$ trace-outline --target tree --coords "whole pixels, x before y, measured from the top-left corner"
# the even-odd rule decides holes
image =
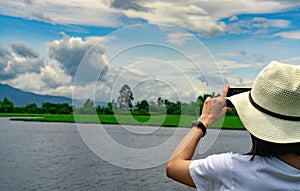
[[[160,106],[162,106],[164,102],[162,98],[160,96],[157,101],[157,105]]]
[[[44,113],[49,113],[53,114],[57,113],[57,108],[55,104],[49,102],[45,102],[44,104],[43,102],[41,109],[42,109]]]
[[[73,112],[73,110],[72,106],[71,106],[67,103],[63,103],[59,104],[55,104],[57,105],[57,114],[69,114]]]
[[[116,110],[116,106],[117,107],[115,102],[113,99],[112,101],[107,103],[107,106],[102,106],[104,107],[98,106],[96,110],[97,110],[97,114],[106,114],[113,115],[115,110]]]
[[[90,99],[88,98],[84,104],[83,107],[87,108],[91,108],[92,107],[93,109],[94,105],[94,102]]]
[[[79,109],[80,113],[87,114],[94,114],[95,112],[94,102],[92,100],[88,98],[83,105],[83,107]]]
[[[134,107],[137,111],[139,107],[140,109],[140,101],[137,101],[135,105],[134,106]]]
[[[41,107],[41,112],[43,113],[60,114],[68,114],[72,113],[73,109],[72,106],[71,106],[67,103],[56,103],[44,102]]]
[[[183,115],[198,116],[200,109],[199,103],[197,102],[191,101],[189,104],[185,103],[182,104],[182,108],[181,111]]]
[[[142,100],[140,104],[139,105],[138,111],[139,110],[145,110],[149,111],[149,105],[147,101],[146,100]]]
[[[37,104],[33,103],[29,104],[28,103],[25,107],[25,112],[28,113],[39,113],[39,110]]]
[[[175,115],[181,114],[181,103],[182,102],[178,101],[175,103],[170,101],[166,99],[165,100],[165,105],[167,113],[168,114],[177,114]]]
[[[163,103],[164,102],[163,99],[160,98],[157,100],[161,100],[157,102],[157,105],[154,101],[150,101],[149,106],[149,112],[159,114],[166,114],[166,108]]]
[[[120,92],[119,90],[120,95],[117,99],[118,105],[119,103],[119,107],[121,110],[126,109],[124,110],[132,109],[133,105],[132,106],[132,102],[134,99],[133,94],[130,87],[126,84],[121,88]]]
[[[0,112],[8,113],[12,113],[14,109],[14,103],[11,101],[6,97],[5,96],[2,102],[0,100]]]

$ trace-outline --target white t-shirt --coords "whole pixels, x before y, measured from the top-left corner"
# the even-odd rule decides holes
[[[265,157],[257,156],[252,160],[250,161],[251,155],[245,155],[229,153],[224,153],[222,154],[212,155],[206,158],[192,161],[189,168],[192,178],[198,190],[205,191],[211,191],[215,190],[218,191],[222,190],[241,191],[267,191],[271,190],[286,191],[300,191],[300,170],[292,167],[275,157]]]

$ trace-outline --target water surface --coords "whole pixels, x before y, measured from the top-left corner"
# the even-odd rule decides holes
[[[128,169],[115,166],[103,160],[94,154],[86,145],[79,134],[75,124],[61,123],[48,123],[32,122],[10,121],[9,118],[0,118],[0,190],[7,191],[14,190],[58,190],[98,190],[102,191],[123,190],[127,191],[142,190],[156,191],[161,190],[181,190],[186,191],[194,189],[185,186],[168,179],[165,175],[165,163],[151,168],[141,169]],[[201,158],[214,153],[229,152],[229,151],[245,153],[249,150],[250,139],[247,131],[221,131],[209,130],[205,140],[213,139],[218,135],[214,144],[203,154],[200,149],[206,147],[205,143],[201,144],[194,158]],[[170,138],[174,133],[174,128],[159,128],[149,134],[128,133],[126,129],[111,125],[103,126],[110,136],[121,144],[131,147],[142,148],[150,148],[161,144]],[[189,129],[181,128],[175,129],[183,137]],[[133,128],[139,128],[141,131],[148,132],[150,127],[144,127],[141,126]],[[134,164],[137,159],[132,158],[127,160]],[[151,157],[144,160],[152,161]],[[160,154],[169,154],[167,151]],[[89,128],[89,124],[85,125]]]

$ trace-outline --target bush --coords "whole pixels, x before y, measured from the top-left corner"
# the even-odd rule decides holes
[[[149,111],[146,109],[142,109],[140,110],[135,110],[131,111],[131,115],[137,115],[150,116],[151,115]]]

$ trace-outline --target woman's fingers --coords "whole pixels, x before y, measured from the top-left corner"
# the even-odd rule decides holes
[[[227,84],[224,89],[222,93],[221,97],[225,98],[226,97],[230,87],[231,86]]]
[[[226,96],[229,89],[229,85],[226,85],[223,91],[221,96],[215,98],[207,97],[204,103],[203,109],[202,110],[202,114],[199,118],[199,120],[205,123],[206,127],[209,127],[210,125],[218,120],[224,116],[226,112],[230,111],[231,110],[230,108],[226,106]]]

